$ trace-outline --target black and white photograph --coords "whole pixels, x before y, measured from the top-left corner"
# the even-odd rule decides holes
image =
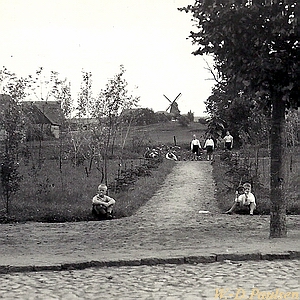
[[[299,2],[293,0],[0,0],[1,45],[0,50],[0,299],[74,300],[78,299],[249,300],[300,300],[300,152],[299,133],[300,79]]]

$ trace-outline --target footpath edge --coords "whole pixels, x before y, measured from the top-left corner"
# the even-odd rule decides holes
[[[4,265],[0,265],[0,274],[5,274],[27,272],[56,271],[81,270],[89,268],[121,267],[122,266],[140,266],[144,265],[151,266],[162,264],[188,264],[209,263],[235,261],[250,261],[269,260],[267,261],[279,260],[300,259],[300,251],[286,251],[288,252],[276,253],[248,253],[238,254],[234,253],[218,254],[195,256],[187,256],[166,258],[152,257],[139,259],[125,260],[90,261],[84,262],[76,262],[59,264],[45,265],[32,265],[24,266]]]

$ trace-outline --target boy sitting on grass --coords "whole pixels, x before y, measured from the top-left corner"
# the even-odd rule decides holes
[[[108,219],[112,219],[113,217],[113,208],[115,204],[116,201],[112,198],[106,195],[107,191],[107,186],[104,184],[100,184],[98,187],[98,194],[95,195],[92,200],[92,205],[93,203],[92,209],[92,213],[99,217]]]
[[[256,207],[255,197],[251,191],[251,184],[249,183],[245,183],[241,186],[239,186],[236,192],[236,194],[235,201],[233,205],[229,210],[224,213],[228,214],[232,214],[237,207],[239,207],[248,206],[250,210],[250,215],[253,215],[253,212]]]

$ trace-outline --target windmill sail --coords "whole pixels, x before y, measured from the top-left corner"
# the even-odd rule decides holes
[[[176,116],[180,115],[180,111],[178,107],[178,103],[176,102],[179,98],[181,95],[181,94],[180,92],[172,102],[167,96],[163,94],[163,95],[170,103],[167,108],[166,110],[167,112],[169,111],[172,115],[173,113],[175,117]]]

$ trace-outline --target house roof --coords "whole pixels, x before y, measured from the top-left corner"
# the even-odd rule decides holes
[[[29,119],[31,123],[36,124],[52,124],[52,122],[47,118],[45,114],[43,114],[41,110],[35,105],[31,102],[25,102],[27,103],[22,103],[23,105],[23,111],[28,119]]]
[[[31,121],[34,123],[39,124],[44,124],[61,125],[64,119],[64,115],[62,110],[61,107],[61,103],[58,101],[23,101],[24,108],[27,113],[29,113]]]
[[[61,107],[61,103],[58,101],[23,101],[19,102],[22,106],[22,110],[32,123],[37,124],[44,124],[61,125],[64,119],[64,115]],[[5,94],[0,94],[0,111],[4,111],[8,106],[10,101],[12,100],[10,96]]]

